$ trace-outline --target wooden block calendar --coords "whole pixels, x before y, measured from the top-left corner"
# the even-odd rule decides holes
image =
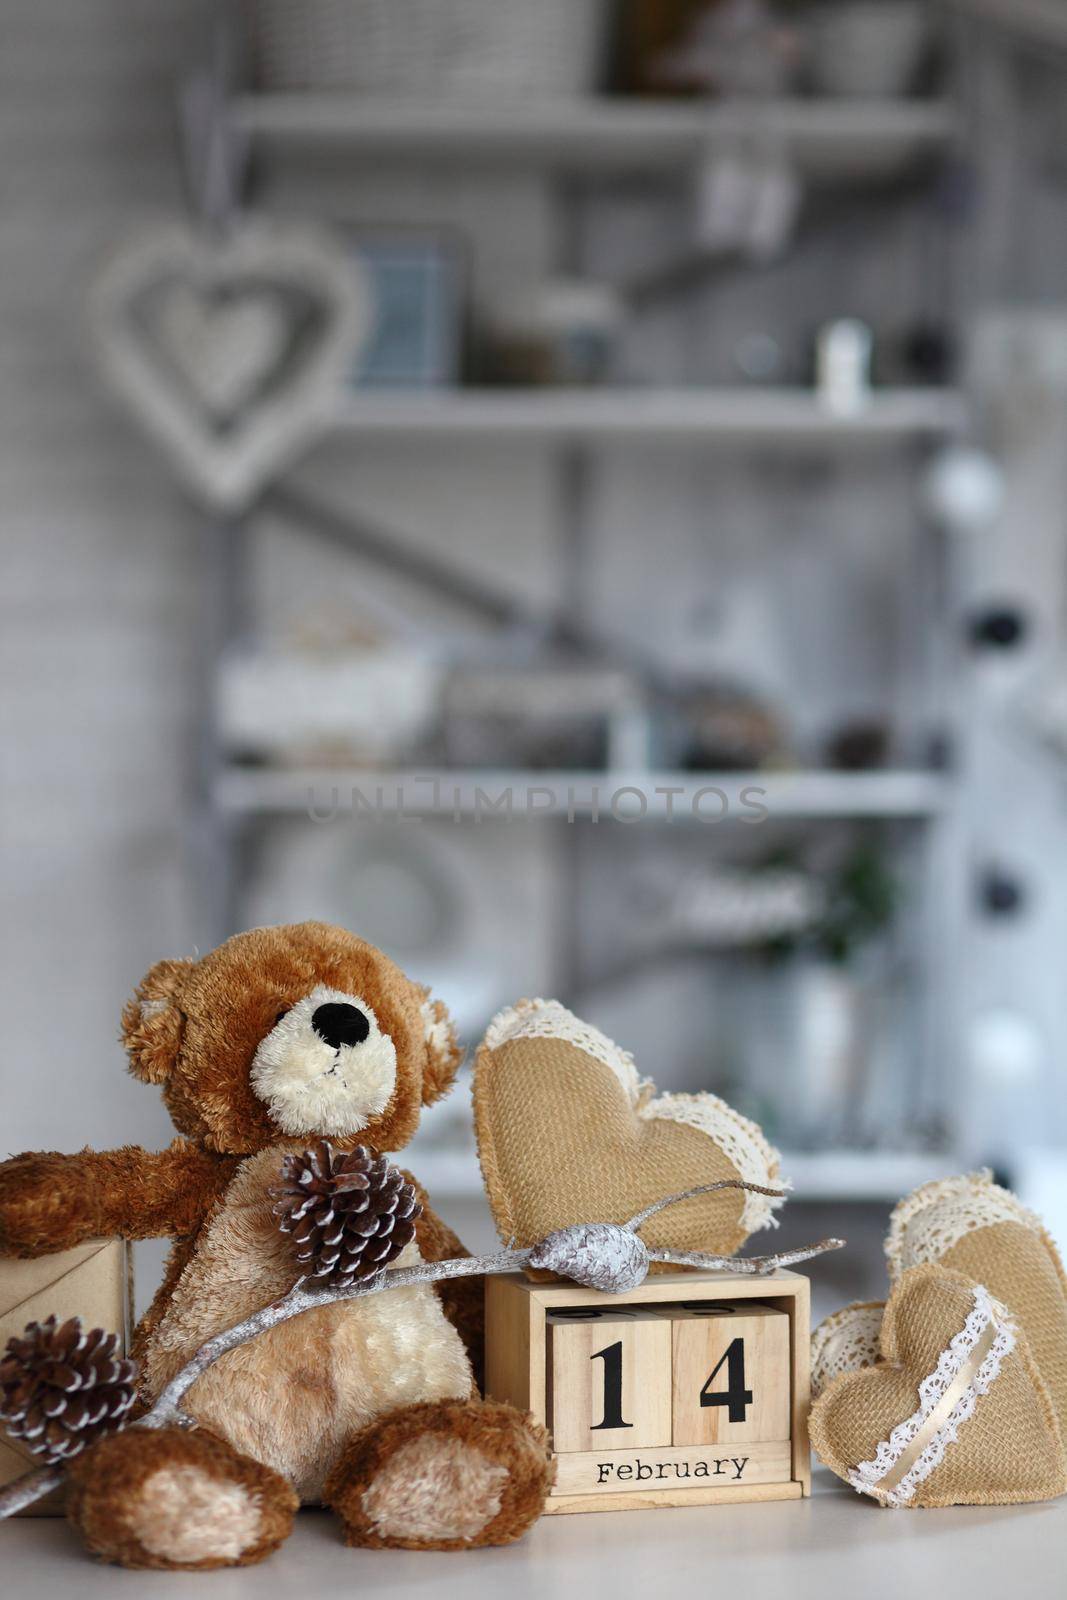
[[[551,1430],[558,1477],[545,1512],[555,1513],[793,1498],[811,1493],[806,1419],[809,1399],[809,1284],[801,1274],[783,1271],[762,1278],[696,1271],[658,1274],[630,1293],[606,1296],[563,1282],[531,1282],[519,1273],[486,1279],[486,1392],[528,1410]]]

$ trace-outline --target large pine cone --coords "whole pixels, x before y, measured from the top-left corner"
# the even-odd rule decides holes
[[[309,1150],[282,1158],[282,1183],[270,1191],[276,1202],[272,1209],[281,1232],[291,1235],[296,1247],[296,1259],[306,1275],[331,1286],[343,1286],[383,1270],[415,1237],[415,1220],[421,1212],[413,1186],[405,1181],[400,1170],[363,1145],[341,1155],[323,1138]]]
[[[122,1428],[136,1397],[137,1363],[118,1356],[119,1335],[99,1329],[84,1330],[79,1318],[72,1318],[59,1326],[52,1315],[42,1323],[29,1323],[22,1335],[10,1338],[0,1362],[0,1419],[10,1436],[49,1463],[69,1460],[97,1438]]]

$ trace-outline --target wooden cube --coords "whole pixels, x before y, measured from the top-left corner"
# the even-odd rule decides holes
[[[791,1372],[789,1316],[778,1306],[763,1303],[690,1301],[669,1308],[673,1337],[672,1382],[673,1406],[673,1445],[763,1443],[789,1440],[790,1431]]]
[[[801,1274],[784,1271],[763,1277],[704,1272],[659,1273],[626,1295],[604,1295],[562,1282],[531,1281],[519,1274],[486,1278],[486,1394],[522,1408],[552,1428],[558,1479],[546,1506],[547,1514],[794,1498],[811,1493],[807,1419],[809,1395],[809,1283]],[[745,1420],[731,1421],[729,1348],[741,1327],[744,1385],[734,1381],[733,1411],[745,1410]],[[721,1372],[709,1386],[714,1364],[699,1374],[693,1406],[690,1376],[705,1362],[728,1325],[736,1329],[720,1355],[726,1357]],[[668,1429],[652,1421],[666,1392],[673,1399]],[[709,1412],[726,1431],[710,1439],[702,1424]],[[683,1365],[674,1409],[675,1339]],[[700,1437],[688,1439],[692,1409],[700,1416]],[[727,1398],[721,1407],[715,1401],[721,1380]],[[738,1437],[748,1425],[762,1436]],[[703,1306],[716,1307],[716,1315],[703,1316]],[[713,1403],[700,1406],[702,1388]],[[735,1380],[742,1376],[735,1352]]]
[[[626,1449],[672,1443],[672,1323],[653,1311],[635,1307],[562,1307],[547,1314],[548,1348],[547,1415],[556,1452]]]
[[[0,1353],[10,1337],[20,1335],[29,1322],[41,1321],[54,1314],[60,1322],[79,1315],[86,1328],[98,1327],[120,1334],[122,1353],[128,1350],[132,1287],[129,1246],[120,1239],[93,1239],[67,1250],[30,1260],[0,1257]],[[40,1466],[40,1460],[32,1456],[23,1443],[0,1430],[0,1488]],[[18,1514],[24,1516],[63,1516],[66,1491],[61,1487]]]

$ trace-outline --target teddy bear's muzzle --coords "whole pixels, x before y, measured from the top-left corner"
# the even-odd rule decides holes
[[[396,1084],[397,1057],[392,1038],[382,1031],[372,1010],[360,996],[344,994],[320,985],[287,1010],[257,1047],[251,1068],[251,1085],[281,1131],[293,1135],[328,1133],[347,1135],[360,1132],[388,1106]]]

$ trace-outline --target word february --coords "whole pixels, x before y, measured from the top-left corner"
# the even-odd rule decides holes
[[[750,1457],[739,1457],[700,1459],[693,1461],[687,1459],[647,1461],[638,1458],[632,1461],[617,1462],[612,1460],[599,1461],[596,1465],[598,1486],[615,1481],[668,1481],[722,1477],[729,1481],[741,1481]]]
[[[789,1439],[777,1442],[730,1445],[723,1443],[697,1443],[686,1446],[648,1447],[626,1451],[558,1452],[555,1495],[604,1496],[620,1495],[624,1500],[627,1493],[673,1495],[703,1494],[705,1498],[734,1497],[750,1488],[790,1482],[791,1446]]]

